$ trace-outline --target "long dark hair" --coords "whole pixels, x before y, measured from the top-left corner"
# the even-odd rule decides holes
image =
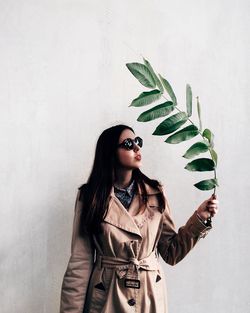
[[[110,198],[109,198],[114,180],[114,169],[117,162],[116,151],[117,153],[117,146],[121,134],[123,130],[128,129],[134,133],[134,130],[130,126],[120,124],[109,128],[103,131],[98,140],[96,145],[95,156],[91,172],[86,184],[83,184],[80,188],[80,199],[83,203],[83,209],[81,213],[81,223],[80,228],[82,234],[97,233],[100,231],[100,225],[104,218],[107,212],[108,205]],[[147,194],[145,184],[146,183],[157,190],[160,185],[158,181],[149,178],[138,169],[133,169],[133,177],[142,190],[142,200],[145,204],[147,201]],[[159,198],[162,208],[165,203],[163,194],[161,192]]]

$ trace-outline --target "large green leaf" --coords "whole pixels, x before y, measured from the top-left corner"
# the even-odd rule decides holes
[[[163,85],[165,89],[169,95],[175,106],[176,104],[177,106],[177,100],[174,92],[171,86],[168,81],[159,74],[159,76]]]
[[[186,153],[182,156],[185,158],[190,159],[197,155],[201,154],[199,153],[203,153],[207,151],[208,151],[208,144],[204,142],[198,142],[194,144],[185,152]]]
[[[216,151],[212,148],[209,149],[211,154],[212,158],[216,165],[217,167],[217,161],[218,159]]]
[[[175,131],[183,125],[188,119],[186,112],[180,112],[166,119],[161,123],[159,124],[153,133],[153,135],[165,135],[171,133]]]
[[[185,166],[185,170],[186,169],[190,171],[210,171],[214,170],[215,166],[215,164],[213,160],[208,158],[200,158],[192,161]]]
[[[143,92],[135,99],[134,99],[130,105],[130,106],[139,107],[144,106],[150,104],[160,98],[161,94],[162,94],[160,90],[154,89],[156,90],[154,90],[147,92]]]
[[[186,86],[186,101],[187,113],[189,117],[192,115],[192,92],[191,87],[188,83]]]
[[[199,102],[199,98],[197,96],[197,109],[199,121],[199,131],[201,132],[202,131],[202,127],[201,114],[201,107]]]
[[[166,116],[171,113],[174,109],[174,107],[173,102],[169,101],[167,101],[152,108],[144,112],[138,117],[137,121],[144,122],[150,121],[156,119],[160,117]]]
[[[219,185],[218,184],[217,179],[206,179],[208,180],[203,180],[193,185],[197,188],[201,190],[210,190],[214,188]]]
[[[137,63],[135,62],[133,63],[127,63],[126,65],[129,70],[139,81],[143,86],[150,88],[155,88],[156,84],[156,83],[151,73],[147,67],[147,66],[141,63]]]
[[[210,131],[212,130],[206,129],[205,129],[202,134],[203,137],[207,138],[212,148],[214,146],[213,139],[214,141],[214,136],[212,132]]]
[[[165,141],[167,143],[176,144],[181,142],[184,141],[188,140],[194,137],[199,134],[198,128],[194,125],[190,125],[178,131],[172,135],[168,137]]]
[[[145,66],[146,65],[154,79],[156,83],[156,84],[161,91],[162,93],[164,90],[164,89],[161,82],[154,71],[149,61],[144,58],[143,58]]]

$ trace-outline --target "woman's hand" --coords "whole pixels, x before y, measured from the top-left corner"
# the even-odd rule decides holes
[[[210,198],[206,200],[200,205],[196,211],[198,215],[202,220],[206,220],[211,217],[214,217],[215,214],[217,214],[219,201],[218,202],[217,197],[214,193]]]

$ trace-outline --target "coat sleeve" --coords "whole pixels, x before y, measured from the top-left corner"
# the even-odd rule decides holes
[[[175,225],[172,219],[169,204],[165,192],[163,191],[165,198],[166,203],[164,212],[162,214],[162,220],[159,240],[157,245],[157,249],[164,261],[170,265],[174,265],[181,261],[195,245],[199,240],[200,238],[204,238],[212,227],[212,225],[208,226],[203,222],[199,218],[195,211],[192,215],[188,220],[185,225],[181,227],[176,231]]]
[[[91,238],[87,236],[83,237],[79,235],[80,219],[80,214],[82,206],[82,202],[78,200],[80,195],[80,190],[78,190],[77,196],[75,204],[75,209],[73,225],[73,231],[71,245],[71,254],[63,280],[61,290],[60,313],[82,313],[84,306],[85,298],[88,286],[90,276],[93,268],[94,250],[94,246]]]

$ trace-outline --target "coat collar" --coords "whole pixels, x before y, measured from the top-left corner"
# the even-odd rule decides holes
[[[132,195],[133,195],[136,184],[135,180],[133,180],[128,187],[124,188],[122,188],[114,186],[114,190],[120,192],[129,194],[130,197],[132,197]]]
[[[119,200],[115,195],[114,189],[113,185],[110,194],[110,200],[108,210],[104,221],[126,231],[136,234],[142,238],[142,236],[138,227],[136,224],[132,215],[135,215],[132,213],[137,211],[139,207],[142,191],[139,185],[137,185],[138,188],[135,194],[128,210],[123,206]],[[160,190],[152,188],[152,187],[145,183],[146,190],[148,195],[154,195],[160,193]]]

